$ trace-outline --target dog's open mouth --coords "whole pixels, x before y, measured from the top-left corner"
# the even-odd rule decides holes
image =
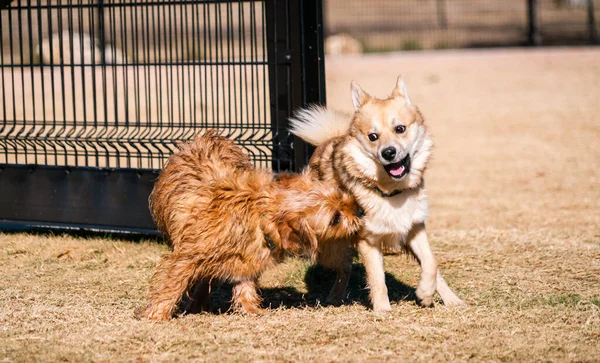
[[[391,177],[395,179],[399,179],[403,177],[410,172],[410,167],[411,161],[409,153],[401,161],[384,166],[386,171]]]

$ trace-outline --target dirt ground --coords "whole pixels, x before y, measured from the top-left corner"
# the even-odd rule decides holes
[[[357,260],[349,292],[349,303],[341,307],[321,306],[333,276],[300,260],[291,260],[266,273],[262,281],[262,293],[270,313],[262,317],[212,313],[184,316],[162,324],[133,319],[134,310],[142,305],[149,278],[166,247],[157,243],[46,235],[0,234],[0,360],[9,361],[181,361],[185,360],[228,361],[372,361],[377,360],[400,361],[600,361],[600,115],[600,48],[450,51],[329,58],[326,65],[329,106],[350,112],[349,82],[353,79],[375,95],[384,96],[392,90],[396,76],[403,72],[413,102],[420,106],[437,144],[426,178],[432,209],[428,227],[434,252],[450,286],[469,304],[468,308],[446,308],[438,303],[431,309],[421,309],[414,303],[414,290],[419,278],[418,264],[403,255],[384,258],[393,310],[390,314],[376,315],[365,306],[368,293],[364,288],[364,271]],[[216,307],[226,310],[228,295],[224,286],[214,291]]]

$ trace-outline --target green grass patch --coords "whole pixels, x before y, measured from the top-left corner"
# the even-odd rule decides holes
[[[561,305],[568,306],[574,306],[578,304],[582,299],[580,295],[574,294],[562,294],[560,295],[555,295],[550,297],[544,301],[546,305],[555,306]]]
[[[307,263],[301,263],[286,276],[284,280],[284,286],[291,286],[298,287],[304,285],[304,277],[308,268],[311,266]]]

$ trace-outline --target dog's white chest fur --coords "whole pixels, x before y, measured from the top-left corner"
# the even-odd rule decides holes
[[[396,252],[402,249],[407,235],[414,224],[424,222],[428,215],[428,203],[424,187],[406,190],[396,196],[390,197],[382,197],[375,192],[365,188],[361,187],[353,191],[359,202],[366,212],[364,230],[366,238],[373,244],[380,243],[385,250],[390,250],[390,252]]]

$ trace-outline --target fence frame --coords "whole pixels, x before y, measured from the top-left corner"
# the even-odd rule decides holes
[[[77,167],[30,165],[0,164],[0,230],[43,227],[48,228],[120,231],[155,234],[156,230],[148,209],[148,197],[160,170],[149,169]],[[265,7],[267,40],[271,119],[274,138],[273,167],[277,161],[279,148],[287,144],[282,141],[291,137],[288,131],[288,118],[295,109],[311,103],[325,104],[325,78],[324,69],[322,0],[246,0],[262,2]],[[311,148],[295,137],[288,151],[294,155],[292,162],[277,165],[283,169],[297,171],[307,163]],[[2,2],[4,7],[10,4]]]

